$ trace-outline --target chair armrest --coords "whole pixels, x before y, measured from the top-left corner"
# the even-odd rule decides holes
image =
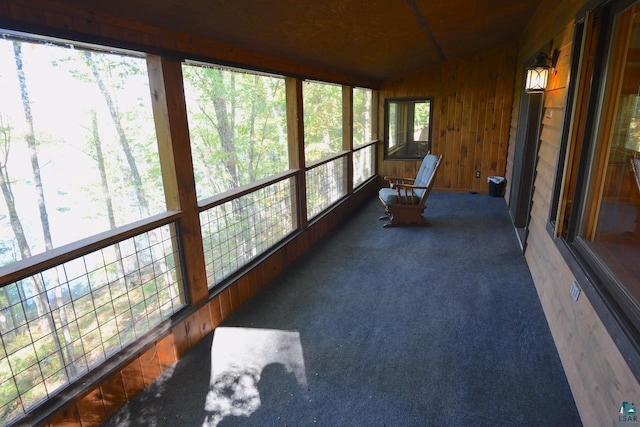
[[[385,176],[383,179],[389,183],[391,188],[395,188],[396,185],[408,184],[412,184],[416,180],[413,178],[409,178],[395,177]]]
[[[393,188],[395,188],[399,190],[412,190],[417,189],[421,190],[425,190],[429,187],[421,186],[417,186],[410,184],[397,183],[396,185],[395,183]]]

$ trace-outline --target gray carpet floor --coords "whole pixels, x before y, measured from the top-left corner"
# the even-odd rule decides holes
[[[154,383],[104,424],[108,426],[201,426],[577,426],[581,422],[530,275],[508,215],[504,199],[482,195],[435,192],[430,195],[425,216],[431,226],[382,229],[380,202],[372,199],[353,219],[290,267],[190,351]]]

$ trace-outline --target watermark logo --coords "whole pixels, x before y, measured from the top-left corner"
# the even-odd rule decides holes
[[[617,423],[618,427],[640,427],[640,420],[639,420],[635,403],[631,402],[622,402],[622,403],[618,412]]]

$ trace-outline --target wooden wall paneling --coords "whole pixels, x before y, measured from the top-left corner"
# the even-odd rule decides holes
[[[436,84],[433,90],[434,103],[432,138],[432,152],[436,155],[444,155],[445,153],[446,123],[444,111],[446,111],[447,105],[447,101],[443,95],[444,91],[442,85]],[[436,181],[433,187],[443,187],[444,179],[443,175],[438,173],[436,176]],[[443,70],[439,69],[437,74],[435,73],[431,73],[433,80],[441,81],[442,79]]]
[[[443,173],[445,180],[444,184],[445,188],[455,188],[455,169],[457,169],[459,163],[458,154],[455,146],[456,142],[456,138],[455,129],[456,125],[457,97],[457,81],[458,63],[450,63],[446,69],[444,81],[446,91],[445,96],[447,99],[446,122],[445,154],[443,158]]]
[[[127,403],[127,399],[121,372],[116,372],[105,379],[100,385],[101,392],[105,411],[105,418],[109,417]]]
[[[214,328],[212,321],[210,309],[210,304],[205,304],[197,311],[198,321],[198,325],[200,329],[200,334],[201,338],[205,336],[213,330]]]
[[[218,295],[220,305],[220,309],[221,315],[223,320],[227,318],[233,311],[231,297],[228,287]]]
[[[237,286],[239,294],[240,305],[244,304],[250,297],[250,293],[249,280],[246,274],[239,278],[237,282]]]
[[[502,101],[500,108],[500,147],[498,157],[498,170],[500,175],[505,176],[508,147],[509,145],[509,134],[511,119],[513,100],[513,90],[516,72],[515,66],[516,62],[516,51],[515,46],[507,51],[505,55],[498,58],[500,66],[500,72],[499,83]]]
[[[145,387],[147,387],[159,376],[161,372],[160,365],[158,358],[158,354],[155,344],[141,354],[139,357],[142,374]]]
[[[254,268],[246,274],[245,277],[247,277],[249,289],[249,292],[251,296],[252,297],[256,295],[260,288],[258,283],[257,268]]]
[[[477,149],[478,113],[477,115],[479,105],[478,101],[480,90],[480,86],[476,80],[472,79],[473,67],[465,67],[467,76],[466,78],[470,81],[467,93],[468,95],[465,104],[465,117],[464,121],[466,130],[463,137],[465,149],[465,153],[467,157],[467,175],[465,187],[471,191],[479,191],[478,184],[479,180],[474,176],[477,169],[476,164],[476,157],[478,153]]]
[[[499,107],[501,102],[498,83],[498,76],[497,63],[495,68],[490,71],[488,79],[490,87],[490,96],[488,104],[488,111],[489,113],[486,124],[488,131],[487,141],[489,142],[487,153],[488,155],[486,165],[489,175],[498,175],[497,168],[498,162],[497,155],[499,151],[499,136],[498,127]]]
[[[452,172],[452,181],[454,184],[454,188],[464,189],[466,185],[466,181],[465,177],[468,172],[467,157],[466,153],[467,141],[462,141],[466,131],[464,119],[465,119],[465,109],[468,107],[465,102],[468,91],[466,87],[468,83],[468,68],[465,63],[459,63],[458,68],[458,77],[456,93],[456,110],[454,120],[454,126],[453,130],[454,140],[454,151],[457,162],[457,166]]]
[[[187,324],[186,319],[177,324],[173,329],[172,327],[172,333],[174,340],[176,355],[178,359],[182,357],[186,352],[190,348],[188,335],[187,330]]]
[[[479,192],[486,192],[488,187],[486,183],[486,178],[489,174],[484,160],[487,155],[486,150],[487,145],[486,138],[487,101],[489,97],[490,89],[489,85],[484,82],[479,82],[479,87],[477,110],[477,120],[476,139],[474,142],[474,167],[481,172],[481,182],[475,190]],[[486,76],[489,74],[489,64],[484,60],[481,65],[481,75]]]
[[[543,0],[519,38],[519,45],[518,64],[524,64],[525,60],[533,56],[541,46],[565,31],[568,24],[572,26],[575,17],[580,8],[588,1],[582,0],[566,2],[567,1],[560,2],[552,0]]]
[[[82,427],[82,425],[76,403],[77,402],[73,401],[52,415],[47,421],[48,424],[44,424],[52,427]]]
[[[184,320],[185,328],[187,336],[188,342],[188,348],[193,347],[201,338],[201,334],[199,324],[199,317],[197,312],[194,312]]]
[[[487,96],[485,100],[485,114],[483,124],[483,146],[481,168],[488,175],[493,175],[491,165],[493,129],[493,121],[495,110],[495,85],[490,72],[486,83],[487,87]]]
[[[542,141],[540,145],[539,153],[538,166],[536,173],[536,184],[537,193],[550,194],[553,192],[555,173],[555,158],[557,155],[557,149],[549,143]],[[550,200],[547,198],[543,199],[545,206],[550,207]]]
[[[174,338],[174,334],[170,333],[168,335],[162,338],[156,343],[156,347],[158,354],[158,360],[160,367],[161,372],[163,372],[174,364],[178,360]]]
[[[239,290],[237,285],[237,281],[230,286],[228,287],[230,299],[231,299],[231,312],[235,311],[240,307],[241,303]]]
[[[220,301],[219,300],[220,296],[218,295],[210,300],[208,304],[213,328],[219,326],[223,319],[221,311]],[[245,275],[246,278],[249,275]]]
[[[100,426],[101,422],[106,418],[106,413],[100,388],[97,387],[76,401],[81,422],[83,427]]]
[[[515,70],[516,46],[513,42],[504,46],[478,54],[468,59],[448,62],[434,68],[384,84],[380,90],[381,98],[418,94],[434,96],[433,139],[432,152],[444,155],[443,162],[434,188],[456,191],[473,191],[487,192],[486,175],[499,173],[504,176],[506,168]],[[403,175],[414,169],[419,162],[381,160],[379,167],[380,175]],[[474,178],[476,170],[481,171],[481,179]]]
[[[129,400],[138,393],[143,390],[145,386],[139,358],[136,357],[128,364],[122,368],[121,372],[127,398]]]

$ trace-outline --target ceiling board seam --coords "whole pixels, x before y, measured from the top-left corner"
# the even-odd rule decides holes
[[[406,2],[413,13],[416,19],[440,57],[440,58],[443,61],[447,60],[442,50],[430,29],[429,25],[424,17],[413,0],[406,0]]]

